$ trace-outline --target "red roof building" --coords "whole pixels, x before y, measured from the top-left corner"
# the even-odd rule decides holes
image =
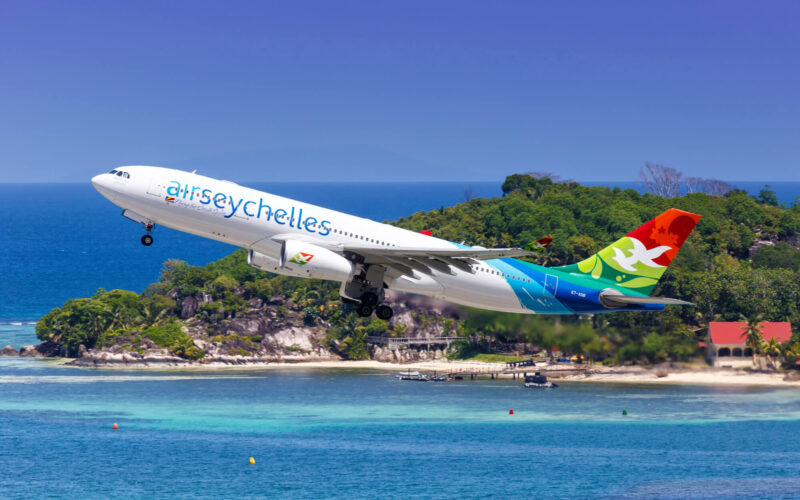
[[[753,355],[752,349],[746,345],[746,322],[709,322],[709,331],[710,344],[707,353],[713,358],[749,357]],[[760,322],[761,334],[765,341],[775,337],[781,343],[789,342],[792,335],[790,322]]]

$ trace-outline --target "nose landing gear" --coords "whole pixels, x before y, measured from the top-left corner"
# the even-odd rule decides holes
[[[151,222],[143,223],[147,233],[141,237],[141,242],[144,246],[148,246],[152,245],[153,241],[154,241],[151,233],[155,225]]]

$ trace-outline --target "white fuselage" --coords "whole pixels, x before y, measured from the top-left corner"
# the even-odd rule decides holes
[[[120,167],[127,175],[100,174],[91,180],[97,190],[112,202],[142,219],[174,229],[253,250],[276,259],[280,258],[281,240],[290,239],[308,242],[329,248],[348,244],[375,248],[420,247],[435,249],[452,249],[459,246],[451,242],[389,225],[252,189],[233,183],[182,171],[158,167]],[[390,289],[427,295],[470,306],[501,311],[534,313],[523,305],[508,280],[514,280],[514,269],[499,259],[474,264],[474,273],[453,269],[451,274],[434,271],[432,275],[422,275],[415,279],[403,276],[387,277],[386,284]],[[542,284],[531,282],[528,294],[550,301],[543,292]]]

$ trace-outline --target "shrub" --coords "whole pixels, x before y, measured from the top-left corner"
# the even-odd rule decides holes
[[[166,348],[172,353],[179,356],[190,359],[199,359],[206,355],[204,351],[194,345],[192,340],[181,328],[179,323],[173,321],[162,325],[153,325],[144,330],[143,336],[148,338],[158,345]]]

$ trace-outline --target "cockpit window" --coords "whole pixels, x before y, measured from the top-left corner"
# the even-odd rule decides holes
[[[117,170],[115,169],[113,169],[108,173],[112,174],[112,175],[117,173]]]
[[[121,171],[117,171],[116,175],[121,177],[123,174],[123,172]]]
[[[123,177],[126,179],[130,178],[130,176],[128,172],[123,172]]]

